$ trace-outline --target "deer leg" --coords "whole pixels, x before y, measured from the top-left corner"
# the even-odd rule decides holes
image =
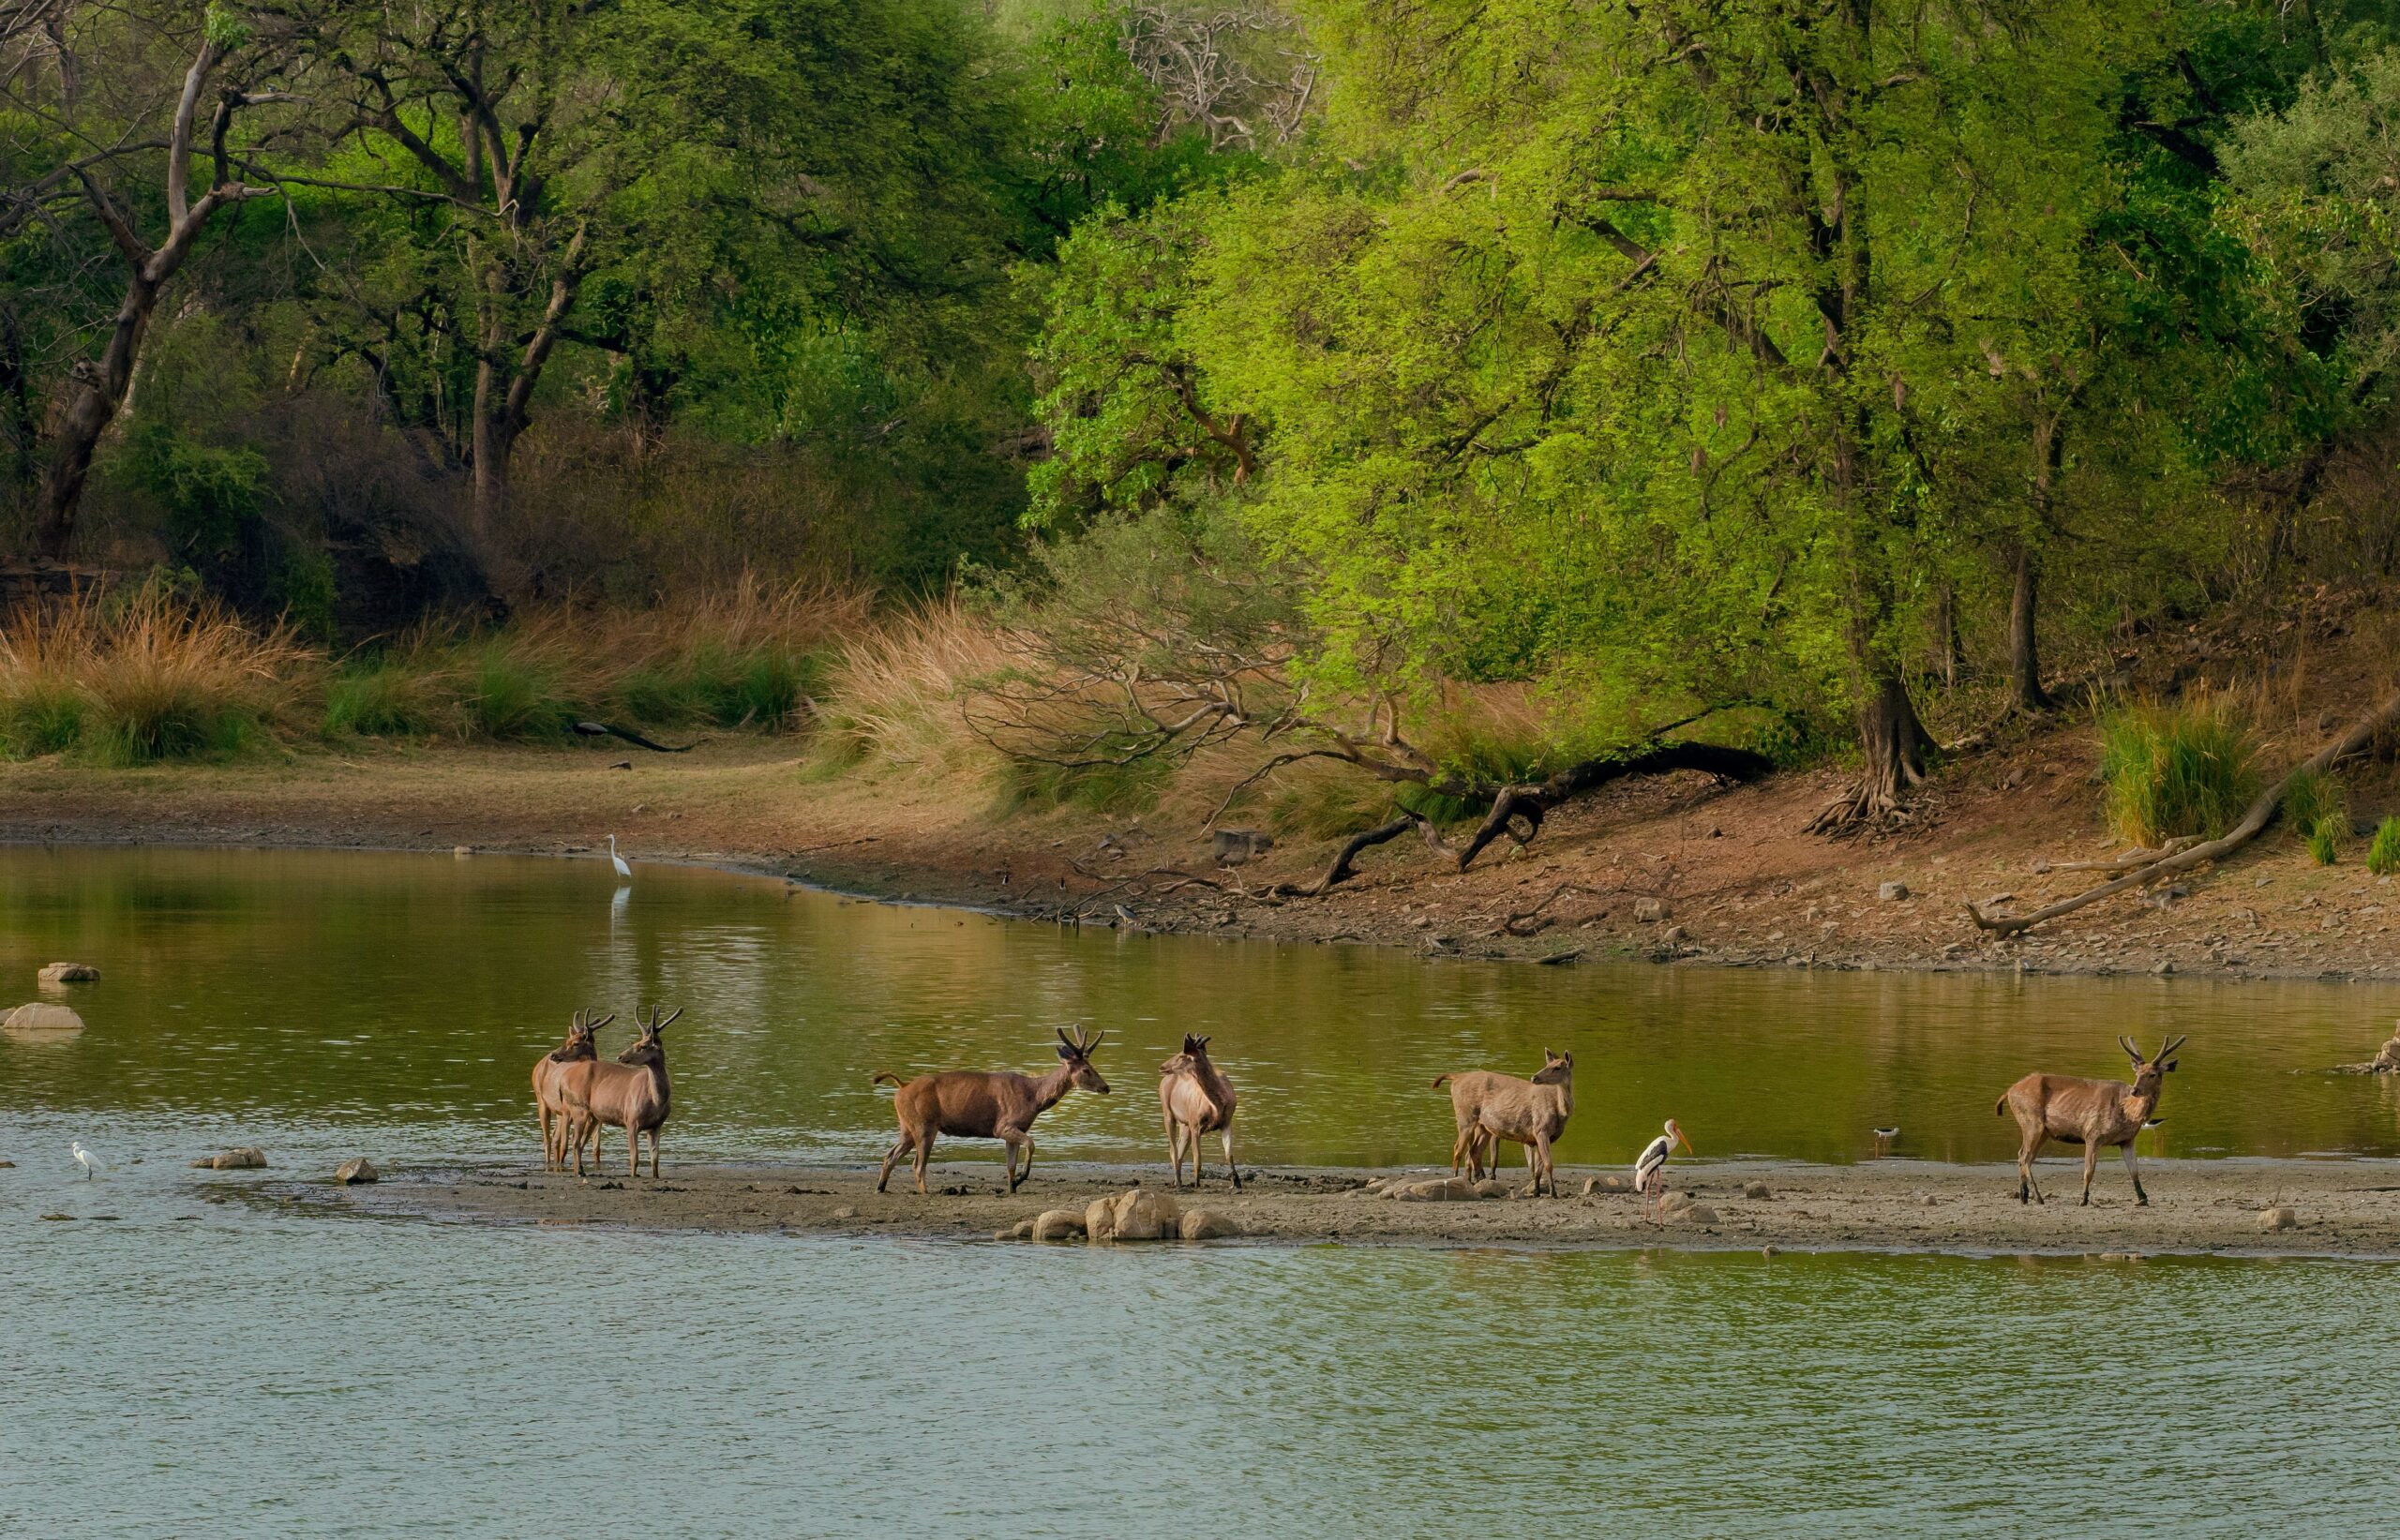
[[[911,1136],[904,1129],[900,1138],[891,1148],[882,1159],[877,1189],[879,1193],[885,1190],[891,1172],[901,1155],[911,1147],[913,1142]]]
[[[1165,1134],[1169,1142],[1173,1186],[1178,1189],[1181,1189],[1182,1129],[1171,1114],[1163,1114],[1162,1120]]]
[[[916,1188],[921,1196],[929,1195],[926,1184],[926,1173],[935,1138],[934,1129],[929,1126],[915,1134],[915,1154],[913,1161],[913,1172]]]
[[[2032,1162],[2038,1154],[2042,1140],[2030,1137],[2021,1142],[2018,1163],[2020,1174],[2019,1204],[2026,1202],[2029,1192],[2033,1203],[2042,1204],[2045,1200],[2032,1174]]]
[[[2129,1141],[2120,1146],[2122,1159],[2132,1181],[2137,1197],[2138,1206],[2147,1206],[2148,1201],[2140,1181],[2133,1142]]]
[[[1021,1180],[1029,1180],[1033,1168],[1035,1143],[1028,1130],[1023,1137],[1024,1162]]]
[[[625,1125],[629,1163],[628,1177],[638,1177],[639,1174],[639,1144],[640,1136],[630,1115]]]
[[[2084,1151],[2083,1165],[2083,1187],[2080,1206],[2089,1206],[2091,1189],[2099,1154],[2099,1147],[2095,1141],[2087,1141]]]
[[[659,1175],[659,1147],[661,1129],[654,1126],[648,1134],[651,1153],[651,1175],[654,1181]]]
[[[1234,1139],[1230,1122],[1221,1130],[1222,1145],[1233,1190],[1238,1193],[1241,1189],[1241,1180],[1234,1151]]]
[[[544,1153],[544,1166],[546,1171],[555,1169],[556,1162],[553,1157],[553,1144],[550,1112],[547,1103],[537,1103],[537,1118]]]
[[[1551,1195],[1556,1197],[1556,1188],[1554,1174],[1551,1168],[1551,1155],[1548,1135],[1537,1135],[1537,1143],[1528,1149],[1529,1164],[1536,1168],[1536,1194],[1539,1195],[1543,1179],[1547,1178]],[[1535,1159],[1538,1153],[1538,1165]]]

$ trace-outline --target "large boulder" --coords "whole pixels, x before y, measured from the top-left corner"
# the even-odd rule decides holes
[[[1243,1233],[1241,1225],[1230,1216],[1205,1209],[1193,1209],[1181,1215],[1179,1230],[1180,1237],[1186,1241],[1197,1241],[1238,1236]]]
[[[1056,1209],[1043,1212],[1033,1220],[1029,1236],[1032,1240],[1045,1242],[1084,1238],[1088,1225],[1085,1215],[1066,1209]]]
[[[1114,1238],[1116,1200],[1113,1196],[1093,1199],[1088,1205],[1085,1214],[1085,1226],[1087,1237],[1095,1242],[1108,1241]]]
[[[1461,1176],[1420,1181],[1387,1189],[1387,1195],[1400,1201],[1429,1202],[1471,1201],[1478,1196],[1474,1185]]]
[[[380,1181],[380,1174],[367,1158],[353,1158],[338,1168],[332,1179],[337,1185],[371,1184]]]
[[[40,968],[38,978],[43,985],[57,985],[70,983],[98,981],[100,977],[99,969],[89,964],[70,962],[55,962]]]
[[[265,1168],[268,1163],[262,1150],[253,1145],[229,1149],[214,1156],[201,1158],[190,1163],[194,1169],[229,1170]]]
[[[1111,1238],[1118,1241],[1148,1241],[1179,1236],[1181,1217],[1179,1206],[1171,1197],[1136,1188],[1118,1197],[1114,1204]]]
[[[2259,1229],[2271,1233],[2295,1229],[2299,1222],[2296,1209],[2288,1205],[2277,1205],[2261,1212],[2258,1218]]]
[[[1620,1174],[1610,1174],[1587,1178],[1582,1189],[1583,1196],[1589,1197],[1598,1193],[1618,1193],[1631,1191],[1631,1183],[1629,1179]]]
[[[83,1032],[85,1024],[78,1013],[68,1007],[46,1002],[36,1002],[18,1006],[0,1020],[0,1033],[29,1041],[62,1040]]]

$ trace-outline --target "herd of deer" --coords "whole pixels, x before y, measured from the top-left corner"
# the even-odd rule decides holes
[[[1106,1096],[1111,1089],[1090,1060],[1106,1034],[1085,1035],[1080,1026],[1058,1032],[1059,1065],[1039,1077],[1012,1071],[938,1071],[909,1078],[878,1070],[872,1084],[892,1083],[899,1138],[882,1159],[877,1188],[881,1192],[902,1156],[911,1156],[917,1191],[925,1195],[927,1168],[937,1137],[997,1139],[1004,1144],[1007,1189],[1012,1193],[1032,1174],[1034,1121],[1074,1088]],[[648,1135],[652,1177],[658,1175],[660,1131],[671,1107],[663,1030],[682,1014],[652,1009],[636,1039],[613,1063],[599,1059],[595,1033],[615,1019],[577,1012],[564,1044],[534,1064],[532,1083],[548,1169],[583,1171],[585,1150],[610,1126],[625,1129],[629,1174],[639,1174],[639,1140]],[[2165,1075],[2185,1037],[2171,1037],[2152,1055],[2120,1035],[2135,1071],[2132,1083],[2032,1073],[2008,1087],[1994,1109],[2016,1116],[2020,1133],[2018,1200],[2046,1202],[2032,1175],[2032,1163],[2049,1141],[2082,1145],[2082,1202],[2087,1205],[2100,1151],[2120,1148],[2139,1204],[2148,1205],[2133,1150],[2136,1137],[2154,1117]],[[1552,1152],[1573,1111],[1573,1057],[1543,1049],[1544,1067],[1528,1079],[1478,1069],[1437,1076],[1432,1087],[1448,1084],[1456,1128],[1450,1169],[1474,1180],[1496,1170],[1502,1142],[1523,1145],[1533,1192],[1558,1192]],[[1204,1179],[1203,1134],[1218,1133],[1232,1189],[1243,1185],[1234,1153],[1235,1090],[1208,1054],[1209,1037],[1185,1035],[1180,1051],[1160,1065],[1159,1097],[1175,1187],[1184,1187],[1182,1163],[1188,1147],[1195,1187]],[[1660,1183],[1664,1151],[1637,1162],[1637,1192]]]

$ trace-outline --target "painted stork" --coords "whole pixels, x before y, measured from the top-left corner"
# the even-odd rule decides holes
[[[1675,1121],[1671,1117],[1665,1122],[1662,1135],[1653,1140],[1639,1156],[1634,1165],[1633,1181],[1635,1193],[1654,1196],[1663,1215],[1665,1187],[1663,1170],[1672,1149],[1679,1144],[1688,1154],[1696,1154]]]

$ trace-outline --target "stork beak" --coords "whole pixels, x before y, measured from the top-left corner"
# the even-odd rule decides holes
[[[1696,1156],[1696,1151],[1690,1144],[1687,1135],[1678,1128],[1676,1137],[1682,1147],[1686,1152]]]

